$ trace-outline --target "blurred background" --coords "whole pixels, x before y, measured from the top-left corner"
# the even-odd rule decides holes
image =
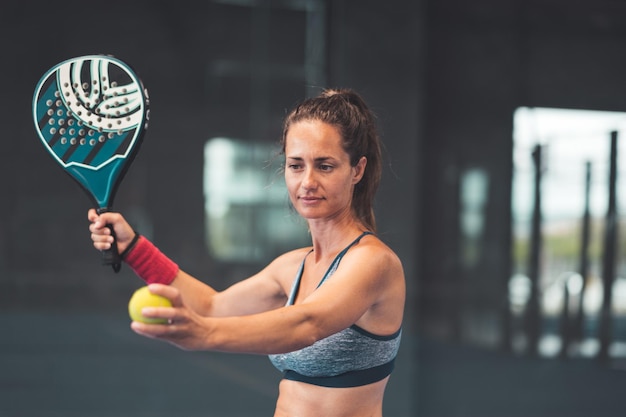
[[[306,227],[289,208],[279,168],[278,142],[282,117],[294,103],[327,87],[351,87],[360,92],[375,111],[385,146],[385,173],[376,204],[379,234],[403,259],[409,291],[402,349],[384,401],[385,417],[622,416],[626,403],[626,265],[624,257],[624,131],[626,120],[626,3],[613,0],[386,0],[253,0],[58,2],[8,0],[0,6],[1,80],[0,122],[4,127],[0,176],[0,416],[46,417],[207,416],[271,416],[280,376],[265,357],[182,351],[131,333],[126,308],[131,293],[142,284],[127,267],[117,274],[103,265],[90,243],[86,214],[91,202],[45,151],[34,131],[30,108],[35,85],[48,68],[72,56],[109,53],[133,65],[151,94],[151,123],[142,147],[119,190],[113,206],[188,272],[221,289],[257,271],[280,252],[307,243]]]

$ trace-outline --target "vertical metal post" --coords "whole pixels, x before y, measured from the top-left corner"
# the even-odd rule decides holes
[[[617,214],[616,184],[617,180],[617,131],[612,131],[611,136],[610,163],[608,188],[609,194],[608,208],[605,223],[602,278],[603,286],[603,302],[600,316],[599,333],[600,349],[598,355],[599,359],[605,361],[609,359],[609,352],[612,336],[612,290],[616,269],[616,251],[618,227]]]
[[[531,234],[528,273],[531,284],[531,292],[527,307],[525,324],[528,343],[528,353],[533,356],[536,356],[538,352],[538,345],[540,334],[540,321],[541,323],[539,298],[540,296],[539,285],[542,244],[542,235],[541,231],[542,221],[542,216],[541,187],[543,166],[542,157],[542,149],[541,145],[536,145],[532,154],[534,165],[535,180],[534,183],[534,206],[532,216]]]
[[[580,256],[579,273],[583,280],[578,300],[578,305],[576,311],[576,315],[573,321],[573,338],[581,342],[584,337],[584,298],[587,286],[587,280],[589,273],[589,251],[591,228],[590,201],[591,185],[591,162],[586,162],[585,189],[585,200],[584,211],[582,221]]]
[[[571,340],[572,340],[572,322],[570,312],[570,292],[568,286],[568,282],[571,277],[569,276],[565,278],[563,288],[563,305],[560,323],[560,330],[561,344],[560,357],[567,357]]]
[[[575,340],[579,341],[583,338],[584,316],[583,305],[586,282],[589,266],[590,207],[591,162],[585,162],[585,169],[584,208],[581,223],[581,242],[579,256],[579,265],[578,272],[582,280],[580,291],[578,294],[578,302],[574,314],[570,314],[571,295],[569,287],[571,276],[567,278],[564,284],[564,296],[563,309],[561,319],[561,337],[562,343],[561,352],[561,357],[567,357],[570,343]]]

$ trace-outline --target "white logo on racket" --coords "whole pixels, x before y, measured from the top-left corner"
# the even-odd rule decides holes
[[[75,60],[60,65],[57,73],[58,83],[63,101],[76,118],[82,121],[85,125],[101,132],[115,132],[126,131],[138,127],[143,121],[143,112],[142,87],[126,69],[105,58],[99,58],[91,57],[89,73],[91,80],[89,84],[81,78],[82,67],[86,60]],[[132,82],[124,85],[120,85],[109,77],[109,68],[111,64],[124,71]]]

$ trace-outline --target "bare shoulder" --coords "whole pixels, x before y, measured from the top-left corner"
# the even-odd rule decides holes
[[[295,249],[287,252],[275,258],[268,266],[280,268],[287,267],[291,265],[299,265],[303,260],[306,256],[312,249],[311,247],[302,247],[304,248]]]
[[[311,251],[311,247],[304,247],[287,252],[277,257],[265,268],[265,272],[270,275],[284,287],[290,287],[300,266],[308,253]]]
[[[397,254],[385,243],[381,239],[374,235],[364,237],[354,248],[354,251],[349,251],[350,259],[350,269],[359,277],[361,282],[366,283],[368,289],[379,296],[375,304],[385,300],[394,300],[394,302],[403,303],[405,291],[405,278],[403,266],[401,261]]]
[[[383,275],[399,276],[403,278],[403,269],[401,260],[395,252],[377,236],[370,235],[363,238],[359,244],[355,248],[354,254],[370,268],[383,272]]]
[[[391,334],[400,328],[403,318],[406,290],[405,276],[401,260],[392,249],[375,235],[365,237],[347,253],[346,259],[349,263],[350,274],[345,275],[346,279],[351,279],[358,284],[354,288],[363,300],[367,300],[368,304],[367,310],[358,320],[355,324],[375,334]]]
[[[399,288],[404,286],[405,277],[402,262],[396,253],[376,235],[369,235],[362,238],[357,245],[354,246],[347,252],[342,261],[343,272],[348,280],[352,276],[358,276],[361,283],[369,283],[370,288],[380,290],[384,288],[388,289],[394,287]]]

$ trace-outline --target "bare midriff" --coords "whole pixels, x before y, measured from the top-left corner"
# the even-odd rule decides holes
[[[382,417],[382,406],[384,391],[389,377],[375,383],[363,386],[344,388],[328,388],[290,380],[281,380],[279,387],[279,395],[274,416],[275,417]]]

